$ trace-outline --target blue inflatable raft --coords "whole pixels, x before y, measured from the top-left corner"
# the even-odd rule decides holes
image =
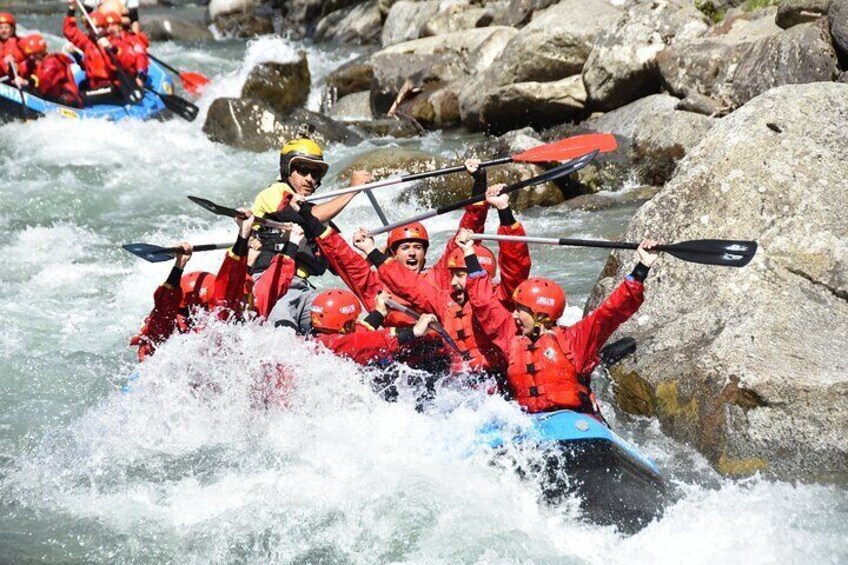
[[[661,514],[665,501],[665,484],[657,465],[630,443],[616,434],[600,421],[588,415],[566,410],[531,415],[532,425],[529,429],[518,432],[506,430],[495,422],[478,431],[480,441],[496,449],[504,447],[507,442],[517,443],[540,450],[542,454],[539,473],[545,498],[555,504],[574,494],[578,495],[582,512],[590,521],[601,524],[614,524],[622,531],[630,533],[636,531]]]
[[[151,60],[146,86],[153,91],[145,90],[143,98],[139,104],[117,105],[105,104],[82,108],[74,108],[40,98],[25,91],[26,112],[21,101],[21,93],[15,86],[7,83],[0,83],[0,119],[6,121],[25,118],[30,119],[51,115],[56,115],[70,119],[103,119],[115,121],[127,119],[143,120],[168,117],[170,113],[158,94],[174,94],[174,83],[172,77],[163,67]],[[84,73],[78,65],[73,65],[73,71],[78,84],[85,78]]]

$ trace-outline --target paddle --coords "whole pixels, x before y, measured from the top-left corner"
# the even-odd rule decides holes
[[[440,322],[434,320],[430,322],[429,327],[436,331],[447,345],[453,349],[465,359],[469,356],[468,352],[461,351],[456,343],[447,332]],[[412,309],[397,302],[387,297],[384,301],[387,307],[400,312],[416,320],[420,319],[420,315]]]
[[[735,267],[742,267],[748,264],[756,253],[758,245],[755,241],[707,239],[685,241],[677,243],[657,245],[652,251],[658,251],[667,253],[681,260],[702,264]],[[481,240],[522,242],[553,245],[617,249],[637,249],[639,244],[630,242],[617,242],[597,240],[570,239],[481,234],[472,234],[470,239]]]
[[[224,207],[206,199],[190,195],[186,197],[196,204],[217,215],[221,215],[236,218],[246,217],[237,210],[233,208]],[[286,230],[288,227],[286,223],[263,218],[254,217],[254,223],[283,230]]]
[[[536,147],[514,155],[481,162],[479,167],[484,168],[513,162],[520,163],[546,163],[570,160],[597,149],[601,153],[614,151],[617,147],[615,136],[611,134],[587,134],[568,138],[552,143]],[[464,164],[420,173],[391,177],[377,181],[334,191],[310,196],[305,199],[309,202],[314,202],[345,194],[389,186],[443,175],[466,171]]]
[[[506,194],[527,187],[545,183],[568,175],[581,169],[590,163],[601,150],[597,148],[573,160],[554,168],[540,175],[505,187],[501,190],[500,194]],[[382,234],[398,227],[423,220],[459,209],[472,204],[485,200],[485,194],[479,194],[448,205],[443,206],[404,220],[370,231],[371,236]]]
[[[124,101],[128,101],[133,104],[138,104],[142,100],[144,95],[142,91],[131,77],[129,77],[120,64],[115,54],[109,49],[104,49],[100,49],[107,54],[116,70],[116,74],[118,78],[118,91]],[[84,17],[94,33],[96,37],[100,36],[101,32],[94,23],[89,14],[86,10],[81,0],[75,0]]]
[[[199,94],[202,90],[210,81],[207,77],[199,73],[187,71],[181,71],[166,63],[148,52],[149,58],[173,73],[178,75],[181,81],[183,88],[188,92],[192,94]]]
[[[144,88],[160,97],[167,108],[184,119],[190,122],[194,121],[199,113],[199,109],[197,106],[185,99],[173,94],[167,94],[158,92],[149,87]]]
[[[13,75],[13,81],[20,95],[23,112],[24,121],[28,121],[28,110],[23,89],[18,83],[18,76],[17,66],[14,61],[10,61],[10,67],[12,71]]]
[[[162,247],[145,243],[124,244],[122,248],[131,253],[147,261],[155,263],[162,262],[175,258],[178,251],[183,249],[179,247]],[[193,252],[199,252],[230,248],[234,244],[230,243],[204,244],[192,246]]]

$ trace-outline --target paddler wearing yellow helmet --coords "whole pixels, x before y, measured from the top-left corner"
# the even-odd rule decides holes
[[[261,192],[254,201],[253,210],[255,216],[260,218],[279,212],[284,212],[292,195],[299,194],[305,197],[315,192],[329,169],[329,164],[325,161],[323,150],[319,144],[310,138],[302,137],[286,142],[281,149],[279,163],[279,180]],[[325,222],[330,220],[342,211],[354,195],[343,195],[324,203],[315,206],[313,213],[320,221]],[[351,181],[352,186],[370,181],[370,176],[367,172],[354,171]],[[277,215],[280,220],[287,221],[288,212]],[[292,219],[298,219],[297,214],[292,212]]]

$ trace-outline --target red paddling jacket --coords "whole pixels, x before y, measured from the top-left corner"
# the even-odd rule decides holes
[[[487,336],[507,357],[508,366],[507,375],[508,384],[515,398],[524,409],[531,413],[563,409],[593,412],[589,376],[599,361],[598,353],[613,332],[636,312],[644,300],[643,281],[648,269],[637,269],[623,281],[597,309],[571,327],[555,326],[535,340],[517,333],[512,314],[502,303],[486,272],[477,266],[472,273],[475,257],[467,257],[469,279],[466,287],[473,310]]]
[[[27,59],[20,67],[22,76],[28,77],[34,89],[41,97],[74,107],[81,108],[83,103],[71,69],[71,62],[66,56],[59,54],[50,54],[40,60]]]
[[[76,19],[73,15],[69,15],[64,19],[63,31],[65,36],[74,46],[83,51],[83,65],[89,84],[89,89],[97,89],[112,86],[117,80],[117,69],[108,53],[93,39],[78,27]],[[109,37],[109,41],[115,51],[118,62],[129,48],[119,37]]]
[[[12,77],[13,73],[9,65],[6,64],[5,60],[8,55],[12,55],[17,66],[25,59],[25,56],[21,50],[19,44],[20,38],[15,35],[13,35],[4,41],[0,41],[0,77],[7,76]]]

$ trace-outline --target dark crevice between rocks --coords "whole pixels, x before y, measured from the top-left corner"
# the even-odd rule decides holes
[[[750,389],[739,387],[740,378],[732,374],[729,378],[730,382],[726,385],[722,391],[721,396],[723,402],[733,404],[743,408],[746,412],[751,409],[771,405],[761,395]]]
[[[821,281],[816,280],[806,273],[800,270],[787,267],[787,270],[791,273],[803,278],[813,284],[826,290],[839,299],[848,302],[848,292],[834,288]]]

